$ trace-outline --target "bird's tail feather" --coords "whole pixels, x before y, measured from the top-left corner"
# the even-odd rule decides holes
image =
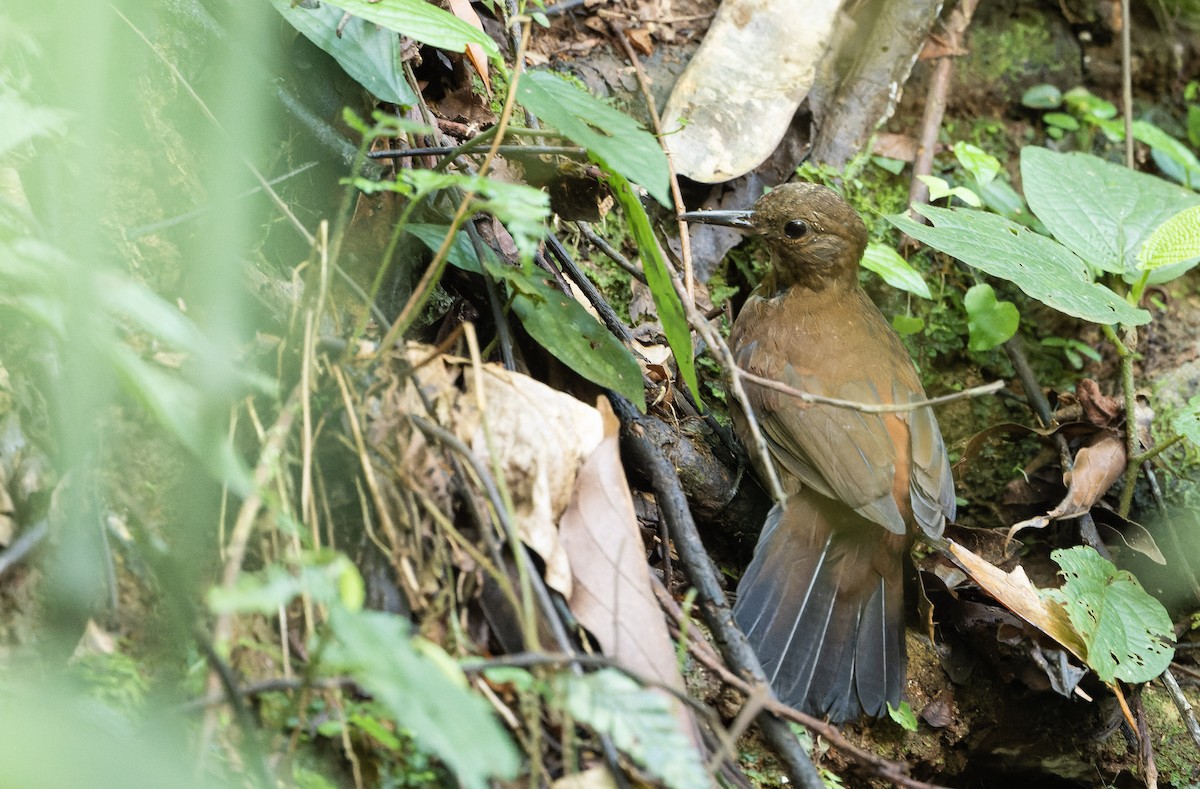
[[[738,587],[734,616],[755,650],[779,699],[801,710],[839,722],[855,719],[863,713],[878,717],[899,703],[904,677],[903,557],[908,541],[859,515],[846,505],[807,490],[791,496],[785,511],[777,507],[769,516],[751,562]]]

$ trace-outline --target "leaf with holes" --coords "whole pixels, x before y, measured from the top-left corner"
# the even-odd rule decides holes
[[[1147,593],[1131,573],[1117,568],[1089,547],[1078,547],[1053,551],[1051,557],[1060,567],[1065,580],[1061,588],[1041,591],[1042,596],[1063,606],[1074,628],[1087,648],[1086,662],[1104,682],[1111,683],[1117,679],[1131,683],[1147,682],[1161,674],[1169,665],[1174,655],[1172,620],[1159,601]]]

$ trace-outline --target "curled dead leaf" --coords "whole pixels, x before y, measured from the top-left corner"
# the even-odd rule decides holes
[[[1115,431],[1105,430],[1094,435],[1087,444],[1078,450],[1072,471],[1067,475],[1068,492],[1058,505],[1049,512],[1015,524],[1008,531],[1009,538],[1026,528],[1043,528],[1054,520],[1077,517],[1086,513],[1103,497],[1124,471],[1126,466],[1126,455],[1124,443]]]

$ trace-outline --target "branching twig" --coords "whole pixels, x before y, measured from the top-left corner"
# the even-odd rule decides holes
[[[922,407],[939,405],[958,400],[981,396],[993,393],[1004,387],[1004,381],[998,381],[961,391],[933,398],[904,403],[886,404],[870,404],[835,398],[805,392],[778,381],[753,374],[742,368],[738,368],[740,376],[754,384],[780,392],[810,404],[822,404],[845,408],[867,413],[896,413],[912,411]]]

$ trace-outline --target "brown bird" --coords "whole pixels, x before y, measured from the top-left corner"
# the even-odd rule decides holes
[[[903,585],[906,559],[917,529],[937,537],[956,511],[953,483],[940,429],[929,406],[891,413],[871,413],[847,407],[803,403],[792,396],[745,381],[746,390],[787,496],[785,506],[776,505],[768,517],[749,566],[739,584],[734,617],[751,642],[777,695],[784,703],[837,722],[886,714],[888,704],[899,705],[905,672]],[[729,341],[739,367],[809,393],[870,405],[912,403],[926,398],[914,366],[897,335],[858,284],[858,267],[868,239],[865,224],[835,191],[807,182],[781,185],[758,200],[752,211],[691,212],[684,219],[739,227],[762,235],[770,252],[771,269],[737,316]],[[735,402],[732,412],[735,429],[744,443],[751,440],[746,418]]]

